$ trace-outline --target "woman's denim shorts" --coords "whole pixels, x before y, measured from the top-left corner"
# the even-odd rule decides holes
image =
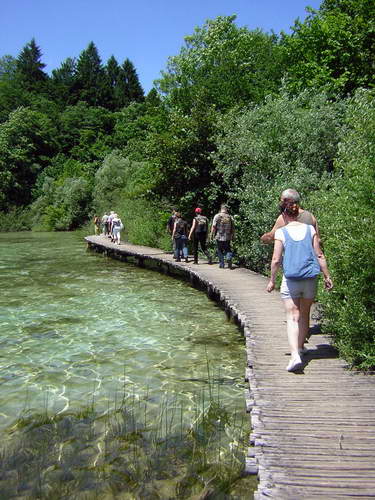
[[[280,290],[281,296],[282,299],[299,298],[314,299],[316,294],[317,286],[317,277],[298,280],[285,278],[285,276],[283,276],[282,282]]]

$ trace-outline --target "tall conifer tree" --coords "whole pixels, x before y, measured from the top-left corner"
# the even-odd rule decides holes
[[[68,86],[73,84],[75,77],[76,66],[76,62],[74,58],[69,57],[61,63],[60,67],[52,71],[52,79],[57,83],[63,84]]]
[[[48,75],[42,70],[45,68],[45,64],[41,62],[41,58],[42,54],[40,49],[36,44],[34,37],[21,51],[17,59],[17,75],[25,89],[31,91],[40,90],[43,88],[43,84],[47,81]]]
[[[119,100],[121,107],[129,105],[132,101],[139,102],[144,101],[144,92],[140,84],[137,73],[133,64],[129,59],[126,59],[123,64],[121,68],[119,80],[118,85],[118,92]]]
[[[113,55],[108,59],[106,67],[105,68],[105,72],[107,92],[107,107],[112,110],[118,110],[121,106],[119,101],[118,90],[118,85],[120,74],[120,67],[117,61]]]
[[[81,52],[77,62],[75,84],[74,89],[75,101],[86,101],[89,105],[100,106],[105,104],[105,74],[98,51],[94,43],[90,42],[87,48]]]
[[[61,63],[60,67],[52,71],[51,84],[51,91],[53,96],[55,100],[60,102],[64,104],[69,104],[73,102],[72,95],[73,89],[75,84],[76,70],[76,62],[74,58],[69,57]]]

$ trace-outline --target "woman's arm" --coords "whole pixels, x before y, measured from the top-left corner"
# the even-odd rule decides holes
[[[268,232],[262,235],[260,239],[263,243],[267,244],[271,244],[273,243],[276,230],[286,225],[285,222],[284,218],[282,214],[280,214],[270,232]]]
[[[177,221],[176,223],[175,221],[173,229],[172,236],[171,238],[173,239],[175,235],[177,225]]]
[[[319,243],[319,239],[317,235],[318,234],[314,234],[313,241],[313,247],[320,266],[320,268],[323,274],[325,287],[328,291],[329,290],[333,287],[333,283],[329,273],[327,262],[325,257],[322,251]]]
[[[196,221],[194,217],[193,222],[190,232],[188,236],[189,240],[190,240],[193,233],[195,229],[196,223]]]
[[[321,240],[319,228],[316,218],[311,214],[313,221],[313,225],[316,231],[317,240],[320,247],[321,249],[322,245],[322,240]]]
[[[275,240],[274,245],[274,249],[271,264],[271,275],[270,280],[267,286],[267,291],[270,292],[275,288],[275,282],[277,273],[281,263],[283,248],[283,244],[281,240]]]

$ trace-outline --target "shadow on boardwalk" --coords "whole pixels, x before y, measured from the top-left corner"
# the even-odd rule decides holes
[[[106,238],[91,236],[85,239],[91,248],[122,260],[133,258],[140,266],[147,265],[165,273],[184,275],[195,286],[205,289],[209,296],[221,303],[243,330],[246,344],[247,364],[245,378],[250,384],[245,396],[253,430],[247,460],[247,472],[258,474],[259,485],[255,499],[271,498],[292,500],[321,499],[375,498],[375,380],[373,376],[350,371],[315,325],[312,329],[303,369],[299,376],[286,372],[288,350],[284,313],[278,293],[266,294],[267,279],[247,269],[219,269],[218,265],[175,263],[171,255],[156,249],[127,244],[118,246],[110,243]]]

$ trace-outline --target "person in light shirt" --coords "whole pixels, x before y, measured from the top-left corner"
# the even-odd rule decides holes
[[[120,245],[121,237],[121,231],[124,227],[122,222],[119,216],[115,213],[112,218],[112,241],[117,244]]]
[[[233,253],[231,247],[231,242],[234,238],[235,230],[233,217],[229,213],[227,205],[223,204],[221,206],[220,212],[215,215],[213,221],[210,234],[210,239],[216,238],[217,252],[219,259],[219,268],[225,268],[225,258],[229,269],[232,269],[232,265]]]
[[[291,359],[286,369],[291,372],[301,369],[303,365],[301,357],[305,351],[304,344],[308,333],[310,308],[315,298],[317,286],[317,277],[321,271],[324,276],[325,289],[330,290],[333,286],[325,257],[321,249],[315,228],[311,225],[299,221],[299,205],[292,201],[284,201],[282,207],[282,214],[286,223],[285,227],[279,228],[275,232],[275,238],[273,255],[271,265],[271,275],[266,291],[271,292],[275,287],[275,281],[278,270],[283,260],[283,277],[280,291],[286,312],[288,341],[291,351]]]
[[[317,221],[313,214],[310,212],[301,208],[300,203],[300,195],[295,189],[289,188],[281,193],[279,208],[280,208],[280,214],[276,220],[272,230],[262,235],[260,239],[264,243],[268,244],[272,244],[274,240],[275,233],[277,229],[286,225],[287,224],[283,210],[283,203],[288,201],[293,202],[298,206],[298,214],[297,221],[314,226],[320,245],[321,243],[320,236]]]

